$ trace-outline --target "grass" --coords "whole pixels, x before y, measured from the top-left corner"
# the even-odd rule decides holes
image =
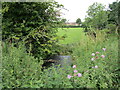
[[[78,42],[80,39],[84,38],[85,34],[84,36],[83,29],[81,28],[66,28],[62,29],[60,28],[58,33],[56,33],[60,36],[66,35],[65,36],[67,37],[63,40],[58,41],[62,44],[68,44]]]

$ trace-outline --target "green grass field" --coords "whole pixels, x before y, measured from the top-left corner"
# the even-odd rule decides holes
[[[60,28],[57,34],[60,36],[66,35],[65,36],[67,37],[63,40],[60,40],[61,45],[62,44],[66,44],[75,43],[79,41],[81,41],[79,40],[85,37],[85,36],[82,28],[66,28],[62,29]]]

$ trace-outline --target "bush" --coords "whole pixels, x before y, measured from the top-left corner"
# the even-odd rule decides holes
[[[56,45],[57,40],[52,40],[50,39],[56,38],[57,34],[56,36],[57,29],[60,24],[60,17],[59,19],[60,14],[58,14],[58,9],[59,9],[64,6],[54,1],[51,2],[25,2],[27,3],[21,2],[3,2],[2,5],[2,17],[3,15],[2,22],[2,28],[3,30],[2,35],[2,39],[6,41],[9,40],[10,43],[16,43],[22,41],[24,41],[26,46],[27,50],[29,50],[32,55],[38,58],[39,57],[41,57],[46,58],[47,56],[48,55],[52,53],[54,48],[51,47]]]
[[[42,62],[43,64],[42,60],[38,60],[36,57],[36,59],[32,56],[28,55],[26,52],[26,50],[23,45],[19,45],[19,48],[13,47],[15,46],[8,46],[3,48],[2,67],[3,69],[2,73],[3,75],[2,79],[4,80],[2,80],[3,88],[8,88],[29,87],[33,87],[31,88],[37,87],[41,87],[42,82],[41,79],[40,75],[42,74],[41,67],[42,69]]]
[[[109,34],[110,33],[115,33],[116,27],[116,25],[114,24],[109,24],[105,27],[108,27],[106,28],[110,30]]]

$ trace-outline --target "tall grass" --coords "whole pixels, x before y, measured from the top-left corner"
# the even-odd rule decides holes
[[[75,45],[75,49],[73,55],[73,56],[77,58],[74,60],[74,64],[76,64],[81,72],[84,72],[89,71],[89,75],[93,78],[85,84],[90,88],[97,87],[96,85],[103,88],[110,88],[114,87],[115,89],[116,85],[118,88],[118,72],[119,68],[118,63],[118,40],[117,35],[110,35],[108,38],[107,36],[104,32],[96,31],[96,38],[93,36],[86,36],[86,38],[80,40],[79,43]],[[97,53],[95,52],[100,52],[98,56],[100,57],[94,61],[91,61],[92,56],[90,55],[93,53]],[[92,69],[90,68],[94,66],[97,65],[98,67],[98,69],[91,71]],[[99,56],[104,55],[105,55],[105,58],[103,59]],[[106,48],[106,50],[105,52],[101,49],[104,48]],[[84,76],[87,78],[90,76]]]

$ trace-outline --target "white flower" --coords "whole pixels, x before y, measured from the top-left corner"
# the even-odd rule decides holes
[[[76,65],[73,65],[73,68],[76,68]]]
[[[91,58],[91,61],[94,61],[94,58]]]
[[[93,53],[90,55],[95,56],[95,54]]]
[[[98,68],[97,64],[94,68]]]

